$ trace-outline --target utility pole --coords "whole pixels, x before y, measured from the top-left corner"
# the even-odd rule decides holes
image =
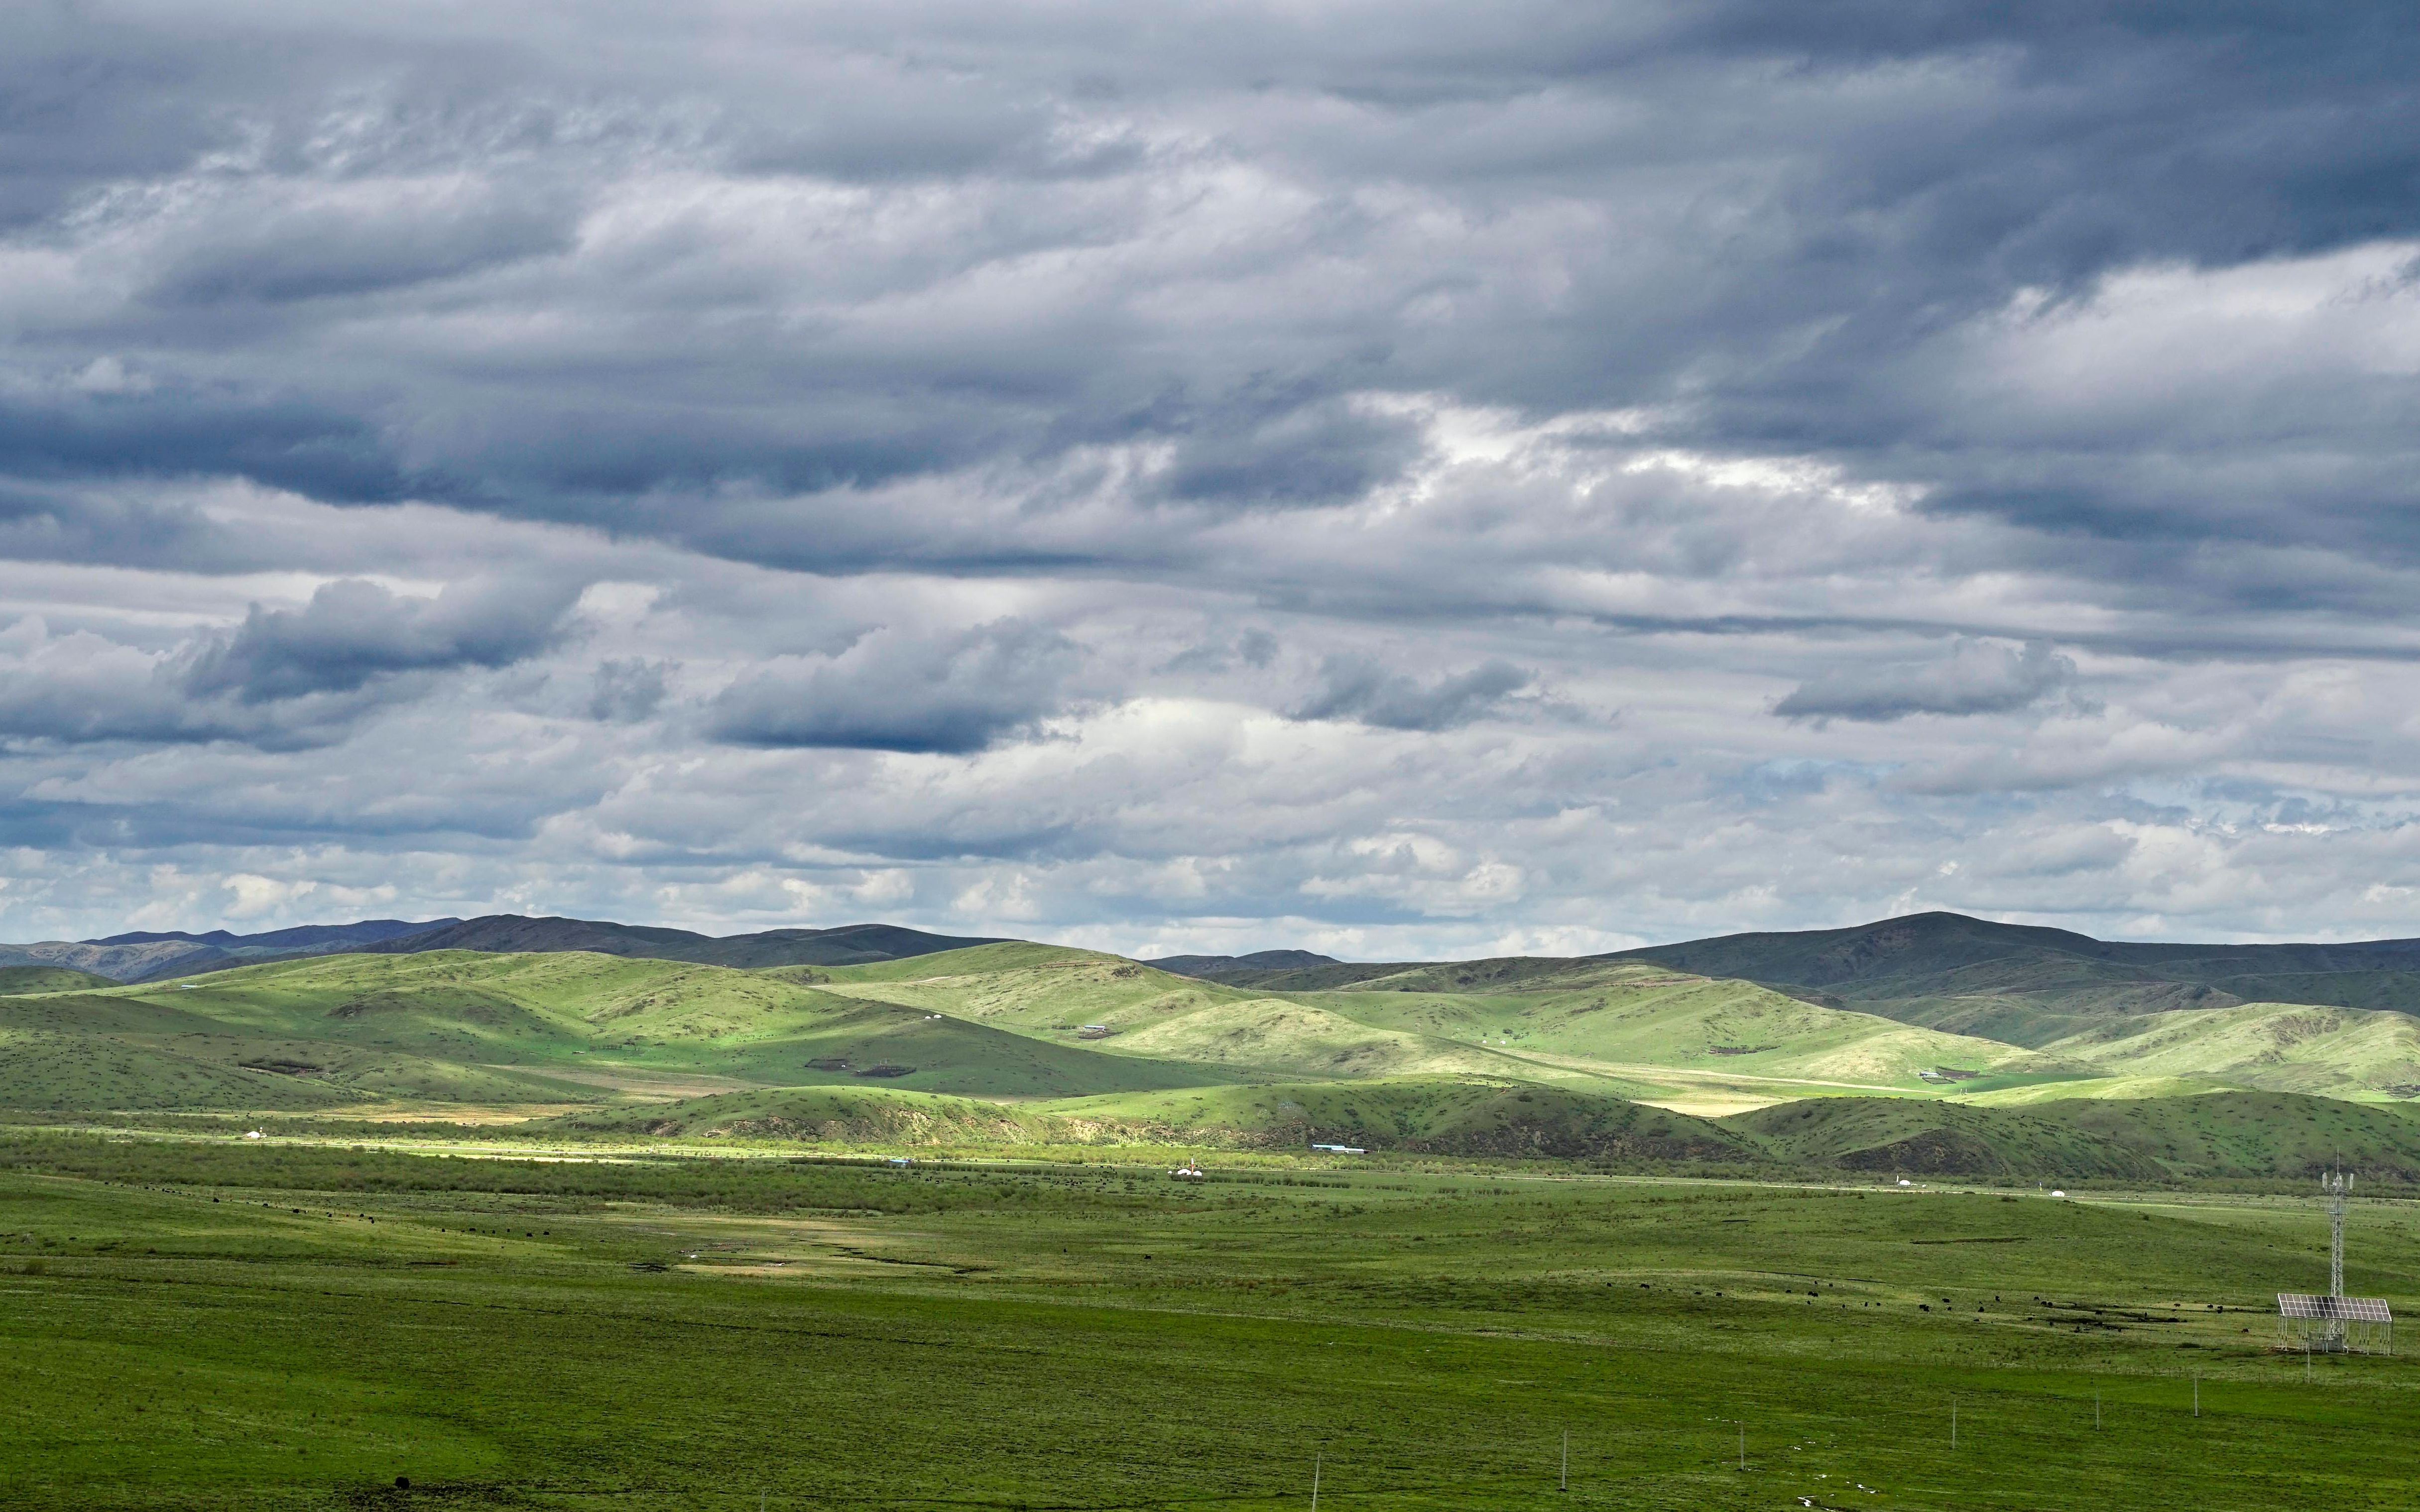
[[[1559,1490],[1568,1493],[1568,1458],[1569,1437],[1568,1429],[1564,1428],[1561,1434],[1561,1448],[1560,1466],[1559,1473]]]
[[[1957,1399],[1953,1396],[1951,1403],[1950,1443],[1951,1450],[1955,1451],[1957,1444]]]
[[[2193,1415],[2197,1419],[2200,1415],[2198,1402],[2198,1384],[2199,1373],[2197,1369],[2194,1374]]]
[[[1314,1461],[1314,1475],[1311,1497],[1311,1512],[1316,1512],[1319,1498],[1321,1463],[1322,1452],[1315,1449]]]
[[[2096,1431],[2100,1430],[2102,1425],[2102,1388],[2096,1380],[2095,1392],[2095,1426]]]

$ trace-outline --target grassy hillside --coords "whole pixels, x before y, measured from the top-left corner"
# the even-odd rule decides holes
[[[1673,1160],[1746,1160],[1756,1158],[1755,1146],[1714,1123],[1608,1097],[1560,1088],[1434,1078],[1346,1083],[1325,1081],[1109,1097],[1051,1104],[1051,1112],[1069,1121],[1099,1124],[1160,1142],[1303,1148],[1315,1142],[1471,1156]]]
[[[2276,1090],[2375,1098],[2420,1098],[2420,1021],[2399,1012],[2256,1002],[2229,1008],[2178,1011],[2109,1021],[2044,1046],[2048,1053],[2134,1074],[2193,1076]]]
[[[945,1013],[1047,1043],[1216,1069],[1215,1081],[1241,1078],[1355,1078],[1419,1074],[1504,1074],[1511,1069],[1503,1057],[1446,1039],[1371,1026],[1336,1011],[1322,1000],[1274,998],[1166,973],[1116,957],[1028,946],[993,946],[901,964],[830,972],[828,991]]]
[[[748,1134],[846,1143],[1003,1144],[1133,1139],[1280,1147],[1316,1140],[1439,1154],[1762,1162],[1779,1169],[1898,1170],[2052,1179],[2296,1175],[2331,1160],[2420,1172],[2419,1123],[2401,1113],[2281,1093],[2319,1092],[2387,1103],[2420,1093],[2420,1026],[2398,1014],[2276,1004],[2173,1010],[2096,1021],[2037,1050],[1925,1027],[1634,959],[1509,959],[1396,969],[1351,990],[1275,993],[1181,977],[1097,952],[1001,941],[902,960],[754,970],[585,952],[355,954],[277,962],[148,986],[0,995],[0,1105],[40,1110],[318,1110],[455,1103],[556,1117],[565,1131]]]
[[[0,995],[105,989],[116,985],[112,979],[71,967],[38,964],[0,966]]]
[[[356,1100],[352,1095],[315,1080],[242,1068],[226,1060],[101,1036],[0,1028],[0,1107],[48,1110],[215,1108],[246,1111],[311,1109]]]
[[[1744,982],[1703,979],[1630,963],[1612,963],[1541,978],[1534,990],[1483,994],[1447,991],[1336,992],[1307,997],[1362,1023],[1499,1047],[1526,1057],[1617,1069],[1642,1066],[1701,1069],[1788,1080],[1914,1090],[1947,1083],[1926,1077],[2055,1073],[2062,1065],[2016,1047],[1906,1026],[1871,1015],[1824,1008]]]
[[[2127,1100],[2074,1099],[2008,1107],[1900,1100],[1810,1099],[1719,1120],[1728,1128],[1754,1137],[1777,1160],[1871,1171],[2027,1178],[2048,1182],[2090,1178],[2302,1178],[2334,1167],[2420,1180],[2420,1118],[2400,1109],[2360,1105],[2324,1097],[2231,1090],[2192,1095]]]
[[[2081,1027],[2060,1020],[2224,1007],[2252,999],[2420,1012],[2420,940],[2393,940],[2337,945],[2219,945],[2108,942],[2060,930],[2010,925],[1935,912],[1838,930],[1741,934],[1649,949],[1632,953],[1676,968],[1824,993],[1838,1001],[1916,1022],[2040,1044]]]
[[[2088,1100],[2043,1105],[2034,1110],[2134,1149],[2181,1175],[2311,1177],[2332,1167],[2420,1180],[2420,1116],[2406,1108],[2351,1103],[2333,1098],[2256,1091],[2227,1091],[2198,1096],[2127,1101]]]
[[[2145,1180],[2170,1174],[2154,1161],[2115,1139],[2083,1130],[2054,1113],[1978,1107],[1955,1103],[1857,1099],[1811,1099],[1733,1117],[1725,1125],[1756,1138],[1774,1158],[1791,1164],[1829,1165],[1881,1174],[1981,1176],[2061,1180],[2093,1178]]]
[[[1568,1084],[1578,1089],[1632,1097],[1664,1097],[1679,1089],[1666,1072],[1701,1072],[1743,1088],[1768,1083],[1767,1098],[1822,1089],[1937,1090],[1958,1076],[2057,1074],[2065,1064],[2018,1048],[1812,1005],[1745,982],[1711,980],[1634,962],[1516,959],[1413,968],[1343,991],[1274,993],[1176,976],[1115,957],[1041,947],[1001,945],[876,966],[818,973],[826,990],[946,1012],[1038,1039],[1293,1081],[1452,1075]]]
[[[16,1032],[0,1046],[0,1106],[294,1108],[396,1099],[504,1103],[607,1102],[762,1086],[868,1085],[988,1097],[1049,1097],[1226,1082],[1230,1073],[1048,1042],[908,1006],[843,997],[764,974],[660,961],[566,953],[436,952],[322,957],[244,967],[185,982],[84,994],[0,997],[0,1026]]]
[[[893,961],[840,965],[768,968],[761,974],[809,983],[831,983],[838,987],[885,982],[931,982],[981,977],[997,972],[1079,963],[1136,965],[1139,972],[1150,969],[1106,953],[1029,942],[999,942]]]
[[[729,1136],[811,1141],[845,1145],[905,1146],[921,1145],[980,1146],[1076,1141],[1079,1135],[1063,1120],[992,1103],[883,1088],[811,1088],[725,1093],[647,1106],[585,1110],[557,1117],[547,1126],[588,1134],[625,1134],[653,1137]]]

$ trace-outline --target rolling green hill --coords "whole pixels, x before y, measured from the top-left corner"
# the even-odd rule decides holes
[[[1906,1026],[1872,1015],[1820,1007],[1745,982],[1686,976],[1634,963],[1610,963],[1588,970],[1539,976],[1531,990],[1487,993],[1409,990],[1331,992],[1305,997],[1365,1024],[1497,1046],[1528,1059],[1614,1068],[1652,1067],[1711,1070],[1774,1079],[1916,1090],[1978,1075],[2055,1074],[2073,1068],[2014,1046]]]
[[[2037,1048],[2107,1017],[2272,1001],[2420,1012],[2420,939],[2327,945],[2215,945],[2109,942],[2067,931],[2004,924],[1937,911],[1838,930],[1736,934],[1621,952],[1624,957],[1701,976],[1752,981],[1827,1006],[1854,1008],[1908,1023]],[[1514,958],[1456,963],[1243,964],[1248,958],[1201,957],[1202,968],[1226,983],[1265,991],[1483,991],[1522,988],[1617,958]]]
[[[1740,934],[1649,949],[1628,953],[1682,969],[1810,991],[1883,1012],[1886,1004],[1908,1005],[1892,1015],[1948,1026],[1960,1011],[1997,1013],[2001,1035],[2025,1044],[2046,1042],[2072,1027],[2024,1028],[2024,1010],[2058,1016],[2145,1013],[2262,1000],[2420,1011],[2420,939],[2333,944],[2220,945],[2111,942],[2055,929],[2009,925],[1938,911],[1839,930]]]
[[[186,1054],[143,1042],[103,1036],[0,1028],[0,1106],[48,1111],[184,1109],[296,1110],[321,1108],[355,1099],[314,1080],[244,1069],[209,1056]]]
[[[1676,1160],[1755,1160],[1759,1147],[1714,1122],[1573,1088],[1442,1078],[1409,1078],[1346,1083],[1326,1081],[1105,1097],[1050,1104],[1050,1112],[1063,1119],[1162,1142],[1302,1148],[1315,1142],[1471,1156]]]
[[[2338,1159],[2373,1170],[2420,1173],[2420,1119],[2388,1105],[2420,1094],[2420,1024],[2399,1013],[2266,1002],[2070,1016],[2083,1025],[2035,1048],[1924,1026],[1636,958],[1518,958],[1388,968],[1347,989],[1278,991],[1187,978],[1094,951],[996,941],[902,959],[755,969],[578,951],[364,953],[272,962],[177,981],[95,990],[77,973],[31,979],[70,989],[0,994],[0,1105],[33,1110],[394,1111],[456,1105],[579,1133],[961,1146],[1135,1141],[1282,1149],[1317,1141],[1440,1155],[1749,1163],[1767,1166],[2076,1180],[2298,1175]]]
[[[2226,1008],[2183,1011],[2106,1021],[2045,1046],[2046,1053],[2138,1075],[2189,1076],[2249,1087],[2345,1097],[2409,1099],[2420,1095],[2420,1021],[2403,1013],[2275,1003],[2253,1003]]]
[[[928,1009],[1045,1040],[1291,1081],[1453,1075],[1541,1082],[1633,1098],[1704,1097],[1709,1077],[1750,1102],[1816,1090],[1927,1090],[1968,1077],[2074,1074],[2080,1068],[2013,1046],[1947,1034],[1800,1001],[1746,982],[1712,980],[1631,961],[1512,960],[1412,968],[1345,991],[1275,992],[1184,978],[1109,955],[1006,944],[818,975],[828,991]]]
[[[1943,1103],[1925,1103],[1868,1099],[1810,1099],[1732,1117],[1727,1125],[1756,1138],[1770,1154],[1788,1163],[1828,1165],[1884,1174],[1985,1176],[2071,1180],[2088,1177],[2144,1180],[2167,1174],[2159,1164],[2118,1140],[2081,1129],[2052,1109],[2008,1110]]]
[[[1720,1119],[1726,1127],[1754,1137],[1776,1159],[1876,1172],[2027,1178],[2051,1182],[2088,1178],[2140,1180],[2162,1177],[2300,1178],[2335,1166],[2420,1180],[2420,1118],[2403,1110],[2293,1094],[2230,1090],[2185,1096],[2049,1101],[2014,1108],[1904,1100],[1811,1099]]]
[[[730,1136],[763,1139],[792,1139],[837,1144],[981,1146],[1080,1142],[1080,1135],[1067,1121],[989,1102],[881,1088],[811,1088],[723,1093],[650,1105],[581,1110],[554,1118],[547,1126],[591,1134],[620,1134],[656,1137]]]
[[[0,1045],[0,1102],[20,1106],[286,1108],[396,1100],[557,1104],[779,1086],[882,1086],[989,1097],[1047,1097],[1224,1082],[1227,1073],[1044,1041],[903,1005],[840,996],[758,973],[677,963],[571,953],[434,953],[320,957],[239,968],[187,981],[92,993],[0,997],[0,1021],[14,1036]]]
[[[46,965],[0,966],[0,995],[64,992],[116,986],[112,979],[71,967]]]

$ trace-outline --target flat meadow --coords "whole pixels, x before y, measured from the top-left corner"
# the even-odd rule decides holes
[[[49,1507],[1295,1507],[1377,1508],[1575,1504],[1666,1508],[2409,1506],[2420,1500],[2415,1366],[2403,1359],[2277,1353],[2271,1294],[2324,1272],[2324,1222],[2308,1200],[2200,1194],[2094,1194],[1579,1177],[1526,1167],[1266,1159],[1179,1182],[1161,1161],[861,1162],[574,1147],[516,1153],[423,1136],[411,1149],[31,1128],[8,1134],[0,1186],[0,1324],[14,1368],[1,1403],[0,1504]],[[2356,1205],[2351,1289],[2414,1297],[2414,1208],[2395,1200]]]

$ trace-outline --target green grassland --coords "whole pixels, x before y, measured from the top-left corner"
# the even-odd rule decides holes
[[[198,1509],[411,1508],[1302,1507],[1317,1459],[1324,1505],[1388,1510],[1571,1504],[1654,1509],[2402,1508],[2420,1499],[2420,1463],[2399,1451],[2420,1407],[2420,1364],[2273,1353],[2270,1294],[2324,1275],[2324,1227],[2309,1201],[2210,1196],[2071,1200],[1946,1189],[1529,1178],[1363,1163],[1357,1169],[1218,1168],[1197,1184],[1119,1165],[880,1167],[754,1159],[496,1160],[299,1144],[0,1131],[0,1335],[13,1366],[0,1412],[0,1506]],[[2420,1213],[2405,1203],[2356,1203],[2348,1277],[2356,1291],[2420,1304]]]

